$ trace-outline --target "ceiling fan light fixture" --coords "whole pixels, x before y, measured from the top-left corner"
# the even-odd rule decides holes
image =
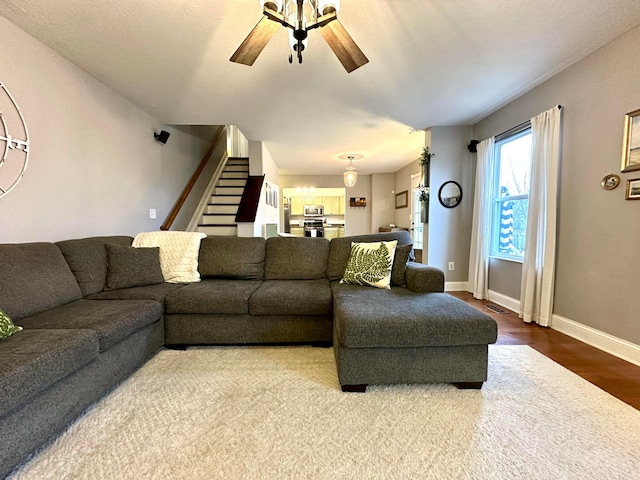
[[[302,63],[302,52],[307,46],[306,42],[309,31],[319,29],[321,35],[345,69],[348,73],[370,62],[342,25],[337,17],[340,6],[340,0],[259,0],[263,10],[262,18],[251,31],[230,58],[231,62],[252,66],[280,25],[292,31],[296,43],[290,42],[293,52],[289,56],[289,63],[293,63],[294,56]]]
[[[289,44],[292,51],[297,52],[298,41],[295,37],[294,31],[290,29],[288,30],[289,40]],[[308,40],[308,36],[302,40],[302,49],[303,51],[307,49],[309,41]]]
[[[265,6],[279,13],[283,12],[282,11],[283,5],[283,0],[260,0],[261,9],[264,10]]]
[[[335,11],[336,15],[340,10],[340,0],[318,0],[318,11],[320,15],[328,14]]]

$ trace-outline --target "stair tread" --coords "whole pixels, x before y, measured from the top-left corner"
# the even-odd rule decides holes
[[[198,224],[198,227],[237,227],[237,224],[233,223],[235,224]]]

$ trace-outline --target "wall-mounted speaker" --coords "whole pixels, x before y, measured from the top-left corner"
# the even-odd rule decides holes
[[[154,136],[157,141],[165,145],[170,135],[170,133],[164,130],[161,130],[160,133],[154,133]]]
[[[471,140],[467,147],[470,152],[473,153],[477,153],[477,144],[481,143],[480,142],[476,140]]]

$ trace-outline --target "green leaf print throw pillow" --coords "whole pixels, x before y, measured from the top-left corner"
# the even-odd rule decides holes
[[[371,286],[379,288],[390,289],[391,274],[397,241],[382,242],[362,243],[353,242],[352,245],[350,255],[343,277],[340,282],[348,284]]]
[[[5,312],[0,309],[0,339],[6,338],[22,330],[22,327],[14,325],[14,324]]]

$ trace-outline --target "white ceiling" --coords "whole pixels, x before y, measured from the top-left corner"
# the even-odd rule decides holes
[[[237,124],[250,139],[263,140],[284,174],[340,174],[347,164],[337,156],[347,153],[363,153],[367,158],[354,162],[360,174],[394,172],[418,158],[425,134],[413,131],[429,127],[471,124],[640,23],[639,0],[342,0],[341,22],[371,62],[348,75],[317,31],[312,31],[303,64],[289,65],[286,29],[279,30],[252,67],[232,63],[227,60],[261,17],[259,0],[113,0],[106,2],[79,0],[0,0],[2,15],[166,124]]]

